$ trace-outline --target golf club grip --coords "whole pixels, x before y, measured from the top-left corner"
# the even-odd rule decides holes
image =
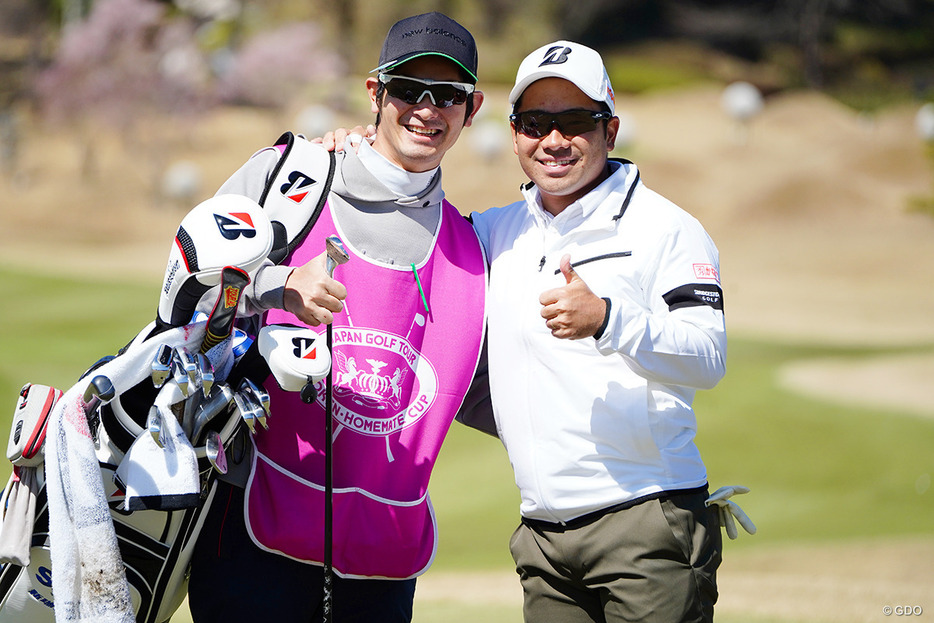
[[[331,567],[325,565],[324,570],[323,597],[322,610],[324,623],[331,623],[333,619],[333,571]]]
[[[250,282],[250,278],[246,272],[239,268],[231,266],[222,268],[222,275],[217,299],[208,319],[204,339],[199,350],[203,354],[224,340],[231,334],[239,303],[243,290]]]

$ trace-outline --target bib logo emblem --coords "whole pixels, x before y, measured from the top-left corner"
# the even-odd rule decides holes
[[[402,336],[374,329],[343,327],[334,329],[333,363],[335,411],[334,416],[336,425],[368,436],[388,436],[418,422],[434,402],[438,391],[438,376],[432,365]]]
[[[345,357],[339,356],[338,360],[343,370],[339,376],[340,391],[350,397],[352,401],[358,404],[371,406],[380,410],[398,410],[400,403],[402,384],[407,372],[401,367],[395,366],[391,374],[383,373],[383,368],[387,367],[388,362],[375,359],[366,359],[366,363],[370,366],[370,371],[358,368],[354,357]]]

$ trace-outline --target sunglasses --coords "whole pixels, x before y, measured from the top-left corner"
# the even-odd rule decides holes
[[[385,87],[389,95],[410,105],[418,104],[427,94],[434,106],[438,108],[446,108],[451,106],[464,104],[467,100],[468,95],[474,92],[475,86],[469,83],[424,79],[380,73],[377,78]]]
[[[596,129],[599,120],[608,120],[612,118],[612,114],[605,111],[594,111],[583,109],[574,109],[554,113],[534,110],[511,114],[508,119],[515,127],[517,131],[531,138],[542,138],[550,134],[555,126],[564,137],[572,137],[587,133]]]

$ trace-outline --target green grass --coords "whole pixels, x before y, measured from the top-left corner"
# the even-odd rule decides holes
[[[41,383],[68,389],[84,371],[100,357],[114,353],[125,344],[154,317],[158,301],[158,282],[97,282],[24,273],[0,268],[0,280],[7,295],[0,308],[0,405],[7,405],[0,418],[0,423],[8,423],[19,390],[25,382]]]
[[[775,374],[780,366],[792,360],[830,356],[856,358],[880,354],[872,350],[771,344],[733,339],[730,344],[727,376],[714,391],[699,394],[696,404],[699,422],[698,441],[706,461],[712,486],[739,483],[752,487],[752,493],[739,500],[761,528],[755,542],[848,539],[930,533],[934,507],[934,492],[915,488],[920,478],[934,474],[934,455],[929,451],[934,443],[934,421],[893,412],[886,413],[867,408],[844,407],[797,396],[778,387]],[[749,545],[750,540],[735,542]]]
[[[922,484],[934,474],[934,421],[898,412],[840,406],[792,394],[777,385],[777,372],[786,362],[829,356],[859,358],[895,351],[773,343],[731,335],[727,377],[714,390],[697,394],[698,441],[708,467],[711,487],[742,483],[753,490],[738,500],[759,527],[758,535],[727,542],[729,550],[786,543],[821,542],[930,534],[934,509],[934,491]],[[0,406],[0,430],[6,432],[19,388],[27,381],[51,384],[66,390],[93,361],[118,349],[151,319],[156,306],[158,283],[112,282],[47,277],[0,269],[7,297],[0,307]],[[434,571],[507,570],[511,563],[506,543],[518,520],[518,495],[504,450],[498,441],[455,424],[442,451],[432,481],[432,499],[438,516],[441,538]],[[418,621],[484,620],[492,623],[521,620],[515,608],[484,604],[480,595],[474,605],[436,601],[417,605]],[[187,621],[187,613],[177,614],[175,621]]]

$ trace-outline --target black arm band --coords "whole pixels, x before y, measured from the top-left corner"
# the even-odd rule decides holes
[[[605,297],[601,297],[606,305],[606,309],[604,319],[601,325],[593,336],[595,340],[599,340],[602,336],[608,325],[610,317],[611,307],[611,302],[609,298]]]

